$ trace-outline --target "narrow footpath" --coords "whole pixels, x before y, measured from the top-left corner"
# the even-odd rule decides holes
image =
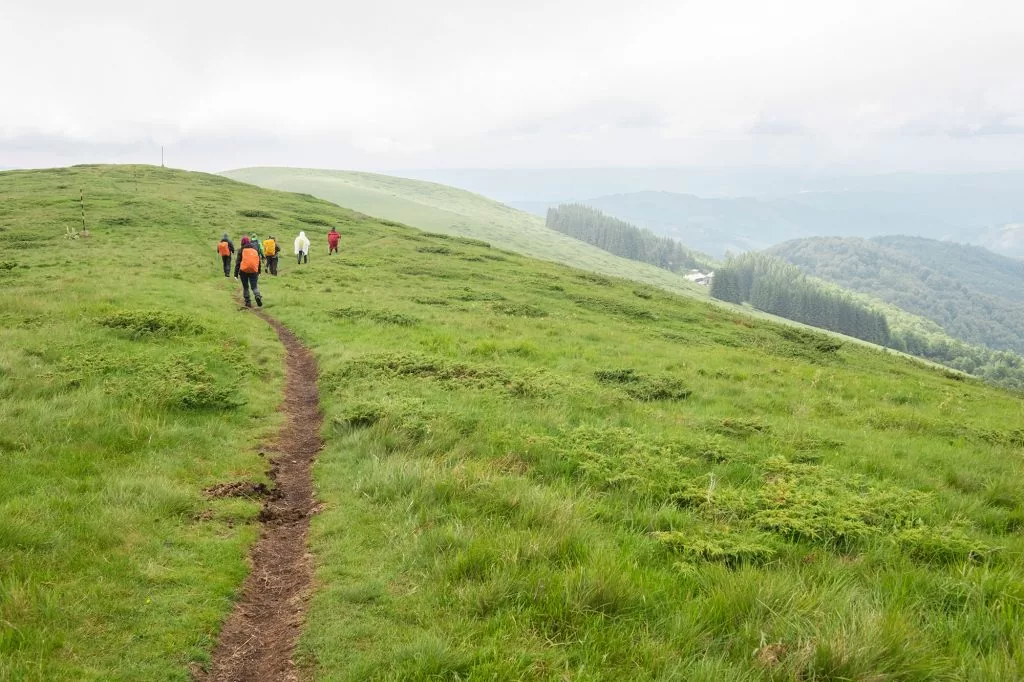
[[[320,431],[322,422],[317,385],[317,368],[315,358],[293,333],[276,320],[260,311],[255,311],[274,328],[286,350],[286,376],[285,399],[281,409],[286,416],[272,460],[270,473],[274,486],[260,514],[261,535],[251,554],[251,570],[243,586],[243,595],[222,630],[209,673],[199,678],[205,682],[294,681],[299,677],[293,661],[294,648],[303,624],[313,573],[312,560],[306,549],[310,515],[315,511],[311,472],[313,462],[322,445]]]

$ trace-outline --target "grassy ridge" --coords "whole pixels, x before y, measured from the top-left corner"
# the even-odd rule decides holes
[[[323,509],[311,530],[318,585],[299,652],[302,663],[317,679],[540,679],[761,680],[814,679],[987,680],[1024,677],[1022,590],[1022,402],[1004,392],[868,347],[740,315],[728,309],[483,246],[374,221],[315,200],[189,174],[145,169],[140,191],[154,198],[132,214],[123,203],[106,215],[129,222],[94,233],[98,274],[139,279],[137,240],[157,239],[183,253],[181,279],[170,279],[179,263],[160,267],[156,296],[174,311],[206,309],[203,333],[268,340],[250,317],[234,314],[212,248],[224,224],[288,236],[304,227],[316,244],[327,229],[310,218],[340,225],[343,254],[330,258],[316,247],[308,267],[283,260],[281,277],[262,283],[268,308],[315,350],[320,363],[326,446],[314,474]],[[53,663],[49,679],[72,678],[92,664],[95,678],[132,678],[130,665],[186,652],[141,677],[173,679],[198,652],[178,644],[222,612],[245,533],[221,526],[221,589],[172,573],[161,589],[186,592],[173,622],[143,621],[120,632],[132,645],[114,653],[89,639],[92,622],[105,622],[105,601],[83,599],[77,616],[60,621],[39,591],[3,605],[2,618],[24,632],[55,626],[76,643],[77,663]],[[42,173],[0,175],[6,198],[31,177],[18,209],[0,215],[0,238],[33,234],[40,221],[21,215],[69,181]],[[27,267],[35,255],[22,248],[1,283],[30,291],[45,286],[50,273]],[[188,539],[205,505],[196,486],[186,489],[189,511],[150,514]],[[132,168],[70,171],[108,184],[112,202],[131,201]],[[31,339],[4,340],[19,355],[2,366],[25,382],[44,382],[45,367],[25,363]],[[203,429],[216,431],[223,418],[252,421],[256,405],[185,413]],[[10,541],[3,550],[29,581],[43,570],[33,546]],[[259,466],[245,448],[254,435],[228,428],[242,458],[236,473],[250,476]],[[23,671],[42,658],[4,640],[3,658]],[[163,405],[156,440],[178,421],[181,409]],[[117,578],[114,583],[143,601],[153,587]],[[90,292],[83,305],[102,306],[118,295],[105,288]],[[209,337],[195,336],[197,352],[220,353]],[[49,584],[74,583],[73,572],[49,574]],[[126,334],[83,320],[91,334]],[[5,382],[20,421],[23,397]],[[147,555],[125,554],[129,566],[147,566]],[[65,472],[45,470],[40,481],[61,482]],[[264,211],[266,219],[238,219],[244,209]],[[149,230],[153,217],[179,230]],[[62,503],[88,508],[71,490]],[[155,562],[172,549],[154,541]],[[156,341],[123,340],[133,350]],[[19,473],[12,490],[28,490]],[[103,546],[96,561],[117,551]],[[214,556],[196,552],[194,565]]]
[[[597,272],[608,276],[628,278],[678,293],[703,297],[705,290],[657,267],[622,258],[547,228],[543,218],[515,209],[473,193],[445,185],[364,172],[279,168],[246,168],[225,172],[224,176],[263,187],[310,194],[375,217],[409,224],[425,230],[485,240],[497,246],[525,255]]]

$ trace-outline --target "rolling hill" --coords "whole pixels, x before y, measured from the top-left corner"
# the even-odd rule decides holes
[[[245,553],[257,535],[258,502],[250,496],[213,496],[210,489],[260,489],[280,417],[282,351],[269,327],[236,302],[238,284],[222,275],[215,245],[223,231],[323,238],[329,224],[343,233],[341,256],[314,253],[307,266],[283,259],[280,277],[262,277],[264,312],[291,328],[317,358],[324,445],[313,472],[318,505],[308,545],[317,573],[295,659],[304,679],[403,680],[469,679],[712,680],[878,679],[980,681],[1023,677],[1024,483],[1020,397],[907,358],[648,287],[361,215],[313,197],[262,189],[216,176],[148,167],[89,167],[0,173],[0,513],[0,678],[16,680],[184,680],[202,673],[246,571]],[[81,219],[80,190],[84,192],[89,237],[73,239]]]
[[[933,320],[954,338],[995,348],[1024,352],[1024,262],[997,255],[979,247],[913,237],[880,237],[872,239],[819,238],[791,241],[772,248],[770,252],[799,267],[806,273],[838,284],[848,289],[872,295],[909,312]]]
[[[309,194],[375,217],[415,225],[427,230],[484,240],[498,247],[522,254],[589,270],[608,276],[628,278],[675,292],[703,296],[703,289],[690,284],[677,275],[653,266],[621,258],[547,228],[543,219],[460,189],[434,183],[360,172],[281,168],[245,168],[222,173],[226,177],[263,187]]]

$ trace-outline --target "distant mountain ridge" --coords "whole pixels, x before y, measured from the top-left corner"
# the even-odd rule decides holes
[[[792,239],[815,236],[847,236],[868,237],[903,234],[978,244],[1006,256],[1024,257],[1024,171],[977,173],[897,173],[866,175],[765,168],[729,169],[715,168],[594,168],[586,169],[480,169],[408,171],[408,176],[429,179],[476,191],[543,218],[548,208],[563,203],[581,203],[662,235],[679,239],[691,247],[720,257],[727,251],[738,252],[761,249]]]
[[[791,197],[781,199],[737,198],[704,198],[692,195],[667,192],[638,192],[593,198],[583,203],[666,236],[675,238],[695,249],[723,257],[727,251],[738,252],[763,249],[793,238],[830,235],[867,237],[893,233],[914,233],[945,234],[955,231],[951,226],[941,221],[926,217],[876,212],[863,209],[845,208],[840,210],[802,203]]]
[[[953,337],[999,350],[1024,351],[1024,262],[995,254],[981,247],[909,236],[885,236],[871,239],[826,237],[792,240],[771,248],[769,252],[798,267],[807,274],[827,280],[849,289],[874,296],[909,312],[934,321]]]

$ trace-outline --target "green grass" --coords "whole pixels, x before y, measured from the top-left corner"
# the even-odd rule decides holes
[[[282,259],[282,276],[261,282],[269,312],[291,327],[319,357],[326,446],[314,471],[322,511],[312,524],[316,587],[297,659],[312,678],[327,680],[987,680],[1024,678],[1024,615],[1023,403],[1014,395],[869,347],[804,333],[701,301],[359,216],[313,198],[267,191],[208,176],[142,168],[93,168],[0,175],[0,237],[13,267],[0,271],[4,314],[3,341],[2,417],[5,519],[24,519],[3,537],[0,662],[13,679],[183,679],[188,661],[201,661],[238,581],[252,507],[236,508],[233,528],[221,520],[229,513],[197,492],[213,481],[257,475],[257,434],[241,425],[270,423],[279,391],[279,352],[258,320],[234,310],[213,249],[223,229],[272,231],[283,240],[304,228],[317,245],[334,223],[344,237],[339,257],[315,247],[308,267]],[[58,236],[75,216],[78,186],[97,199],[92,238],[67,243]],[[58,392],[50,373],[82,358],[81,344],[122,361],[97,360]],[[115,434],[125,404],[148,419],[148,429]],[[73,428],[47,415],[55,395],[79,417]],[[210,376],[193,376],[173,359],[184,352],[201,359]],[[141,391],[154,373],[168,377],[169,388]],[[181,405],[192,394],[217,406],[198,409]],[[241,218],[238,211],[263,211],[274,218]],[[208,506],[216,518],[196,522]]]
[[[238,312],[223,277],[212,270],[208,230],[236,230],[238,223],[212,201],[227,181],[152,169],[103,168],[0,174],[0,248],[11,267],[0,273],[0,586],[0,680],[187,680],[187,663],[207,660],[215,635],[245,572],[244,555],[256,531],[249,523],[259,509],[256,501],[204,499],[202,488],[227,480],[264,480],[258,445],[278,425],[282,352],[272,332],[259,319]],[[64,239],[65,228],[80,219],[79,188],[85,188],[92,237],[71,241]]]
[[[706,296],[706,288],[691,284],[678,275],[648,264],[619,257],[548,228],[542,218],[510,207],[477,194],[442,184],[362,172],[283,168],[246,168],[224,172],[223,176],[263,187],[310,194],[367,215],[411,225],[424,230],[484,240],[497,247],[535,258],[552,261],[614,277],[628,278],[670,291],[700,297]]]

